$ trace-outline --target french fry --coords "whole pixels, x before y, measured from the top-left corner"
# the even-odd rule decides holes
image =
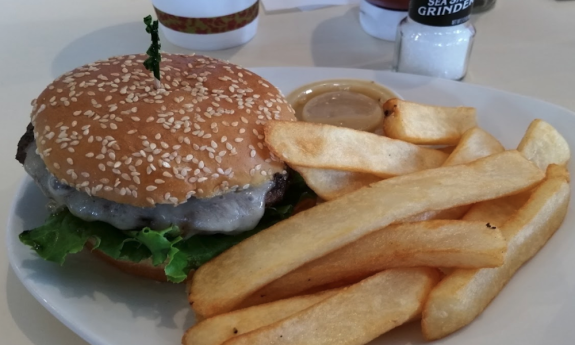
[[[395,98],[387,101],[383,106],[384,114],[383,127],[385,135],[395,139],[403,140],[414,144],[427,145],[456,145],[465,131],[476,126],[476,109],[468,107],[446,107],[434,106],[410,102]]]
[[[415,222],[431,220],[454,220],[461,219],[468,211],[471,205],[464,205],[442,210],[430,211],[418,214],[414,216],[401,220],[400,222]]]
[[[505,150],[501,143],[490,134],[478,127],[474,127],[464,132],[459,143],[444,163],[443,166],[450,166],[463,164],[504,151]]]
[[[439,339],[465,326],[475,319],[489,304],[498,294],[518,269],[541,249],[562,223],[566,214],[570,196],[570,187],[564,173],[551,166],[546,180],[536,188],[526,203],[501,227],[501,231],[508,242],[508,251],[503,266],[496,268],[488,268],[471,270],[465,269],[456,269],[442,281],[437,287],[433,289],[426,303],[423,313],[422,325],[424,336],[429,340]]]
[[[195,325],[187,330],[182,339],[182,345],[219,345],[229,339],[252,331],[284,319],[326,299],[336,294],[338,290],[328,290],[312,295],[299,296],[253,307],[243,309],[220,315],[205,320]]]
[[[478,127],[475,127],[466,131],[462,136],[460,141],[446,161],[443,164],[443,166],[451,166],[465,164],[494,154],[503,152],[504,148],[496,138]],[[415,216],[403,221],[413,221],[435,219],[459,219],[469,211],[471,205],[465,205],[455,208],[438,211],[431,211],[421,214]]]
[[[323,200],[332,200],[350,192],[357,190],[382,179],[370,174],[361,173],[346,171],[309,168],[295,166],[291,166],[301,174],[310,188],[320,196]],[[460,142],[451,154],[443,164],[443,166],[450,166],[468,163],[487,156],[505,151],[503,146],[491,135],[479,128],[475,127],[465,132],[461,138]],[[431,212],[413,219],[409,221],[435,219],[457,219],[464,214],[468,208],[462,207],[455,210],[446,210],[439,212]]]
[[[457,267],[462,268],[495,267],[502,264],[507,246],[499,230],[488,228],[485,222],[474,222],[447,220],[433,220],[421,222],[394,224],[365,236],[346,246],[308,263],[274,281],[248,298],[240,307],[254,305],[293,296],[309,291],[319,290],[326,286],[338,286],[335,284],[351,284],[386,269],[405,267]]]
[[[282,344],[287,345],[311,344],[318,345],[363,345],[395,327],[419,317],[422,306],[429,292],[439,279],[438,270],[426,268],[388,270],[373,276],[343,290],[335,295],[283,320],[240,336],[229,339],[224,345]]]
[[[197,314],[208,317],[232,310],[249,296],[271,282],[301,266],[355,241],[364,236],[399,220],[424,212],[449,208],[518,193],[531,188],[545,177],[540,170],[516,151],[507,151],[464,165],[432,169],[381,181],[344,196],[299,213],[245,240],[199,268],[192,277],[189,298]]]
[[[568,182],[570,182],[570,174],[566,166],[562,165],[551,164],[547,166],[546,173],[548,179],[551,178],[562,178],[566,180]]]
[[[547,123],[541,120],[534,120],[530,125],[519,145],[518,150],[528,159],[535,163],[538,167],[544,171],[551,165],[557,165],[548,170],[547,174],[552,176],[559,175],[563,176],[569,181],[569,173],[564,169],[562,169],[558,166],[565,166],[569,160],[570,156],[570,149],[564,138],[551,126]],[[531,190],[523,193],[495,200],[478,203],[472,206],[462,219],[467,220],[475,220],[489,222],[495,226],[500,226],[520,208],[527,201],[531,194]],[[446,162],[450,162],[450,156]]]
[[[455,147],[456,146],[446,146],[444,147],[439,148],[436,150],[438,150],[445,153],[450,154],[454,151]]]
[[[447,154],[436,150],[424,148],[408,143],[369,133],[346,128],[315,123],[280,121],[268,121],[265,126],[265,140],[270,150],[278,157],[292,166],[298,166],[314,168],[340,170],[373,174],[380,177],[390,177],[438,167],[446,160]]]
[[[372,183],[380,181],[382,178],[376,176],[371,174],[346,171],[325,169],[311,168],[296,166],[292,166],[293,169],[300,173],[310,188],[320,197],[324,200],[332,200],[359,189]]]
[[[568,162],[570,158],[570,148],[566,141],[556,129],[546,122],[537,118],[530,125],[527,130],[518,147],[518,151],[522,153],[527,158],[536,164],[542,171],[546,171],[547,167],[551,164],[561,165],[565,166]]]
[[[463,217],[463,220],[484,222],[496,227],[500,227],[523,206],[531,195],[531,191],[527,191],[522,193],[498,199],[481,202],[473,205]]]

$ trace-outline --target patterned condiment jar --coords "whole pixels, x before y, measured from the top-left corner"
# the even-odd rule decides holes
[[[194,50],[220,50],[244,44],[253,38],[257,31],[259,12],[259,0],[152,0],[161,30],[168,41],[181,47]]]

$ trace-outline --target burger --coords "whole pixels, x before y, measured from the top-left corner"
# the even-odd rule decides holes
[[[285,165],[268,150],[264,142],[263,125],[270,120],[295,120],[294,111],[276,87],[256,74],[230,63],[204,56],[167,54],[162,55],[160,84],[144,66],[146,55],[125,55],[85,65],[67,73],[52,82],[32,103],[31,121],[19,143],[16,157],[47,198],[51,214],[43,226],[20,233],[20,241],[32,247],[42,258],[63,264],[68,254],[78,253],[86,248],[126,272],[158,280],[182,282],[199,266],[240,241],[289,216],[299,202],[313,195],[298,176],[288,171]]]

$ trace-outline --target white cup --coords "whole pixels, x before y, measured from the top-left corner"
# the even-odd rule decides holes
[[[366,33],[377,38],[388,41],[395,41],[397,33],[397,28],[400,22],[408,15],[408,11],[403,11],[386,9],[373,5],[365,0],[361,0],[360,5],[360,15],[359,13],[360,24]]]
[[[174,44],[184,48],[195,50],[220,50],[244,44],[253,38],[256,34],[259,16],[259,0],[152,0],[159,22],[159,26],[167,40]]]

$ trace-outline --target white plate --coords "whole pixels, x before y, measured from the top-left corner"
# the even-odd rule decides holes
[[[45,198],[27,177],[17,193],[9,220],[7,241],[9,258],[14,271],[31,293],[54,315],[88,342],[95,345],[137,344],[142,345],[178,345],[185,329],[194,323],[194,317],[187,305],[183,286],[157,283],[129,277],[84,254],[70,256],[63,267],[39,259],[30,249],[19,242],[18,235],[22,230],[41,224],[47,215],[44,211]],[[536,257],[524,266],[481,316],[467,327],[436,344],[464,344],[468,345],[505,344],[509,345],[572,344],[575,339],[575,245],[575,214],[571,205],[568,215],[562,227]],[[344,78],[370,79],[387,86],[402,95],[405,99],[444,105],[464,105],[477,107],[480,125],[494,135],[508,148],[516,147],[530,121],[539,117],[552,124],[565,136],[571,147],[575,147],[575,113],[538,100],[467,84],[423,77],[365,70],[304,68],[263,68],[254,70],[268,79],[287,93],[303,84],[323,79]],[[372,344],[421,344],[423,340],[417,322],[399,328],[379,338]],[[571,162],[570,171],[575,168]]]

